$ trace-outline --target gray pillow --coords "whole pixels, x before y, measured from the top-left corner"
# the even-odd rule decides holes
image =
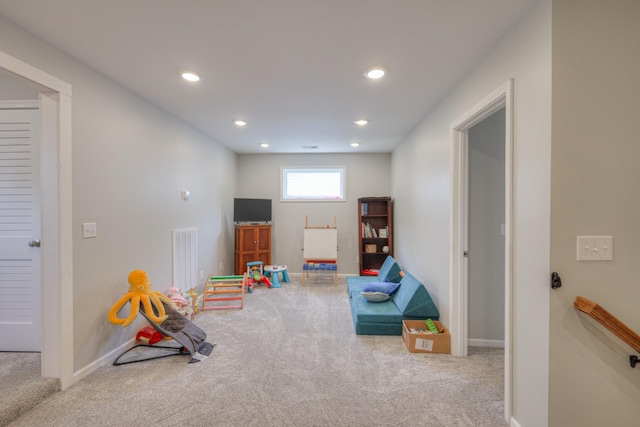
[[[383,302],[389,300],[391,297],[391,295],[385,293],[379,292],[366,292],[362,291],[361,294],[367,301],[372,302]]]

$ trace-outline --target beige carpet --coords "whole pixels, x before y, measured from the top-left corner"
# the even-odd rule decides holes
[[[60,390],[60,383],[57,379],[41,377],[41,360],[40,353],[28,353],[0,352],[0,426],[6,426],[11,421],[31,409],[49,396]]]
[[[294,276],[292,283],[273,290],[258,286],[252,294],[246,294],[244,310],[203,312],[193,321],[206,331],[210,342],[216,343],[211,358],[199,363],[187,364],[187,355],[128,365],[103,367],[64,392],[57,393],[12,423],[13,426],[270,426],[506,426],[503,416],[503,351],[499,349],[474,349],[469,358],[458,358],[446,355],[408,353],[400,336],[355,336],[344,282],[335,288],[329,280],[311,280],[304,288]]]

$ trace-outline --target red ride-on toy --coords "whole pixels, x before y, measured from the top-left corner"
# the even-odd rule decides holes
[[[252,293],[253,291],[254,284],[259,283],[264,284],[267,288],[271,288],[271,283],[269,279],[263,274],[263,261],[255,261],[247,263],[247,285],[249,293]]]
[[[145,327],[138,332],[136,336],[136,341],[140,342],[145,344],[152,345],[160,341],[164,338],[164,335],[154,329],[153,326],[150,325]]]

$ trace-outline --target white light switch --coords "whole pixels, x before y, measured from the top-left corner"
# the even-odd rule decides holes
[[[613,261],[613,243],[612,236],[577,236],[577,261]]]
[[[83,229],[83,233],[82,237],[85,239],[89,238],[93,238],[97,237],[97,226],[95,222],[93,223],[83,223],[82,225]]]

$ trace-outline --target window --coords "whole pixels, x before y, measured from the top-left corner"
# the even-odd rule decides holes
[[[345,188],[345,183],[346,167],[342,166],[340,167],[303,167],[299,168],[287,167],[281,167],[281,180],[282,184],[281,201],[346,201]]]

